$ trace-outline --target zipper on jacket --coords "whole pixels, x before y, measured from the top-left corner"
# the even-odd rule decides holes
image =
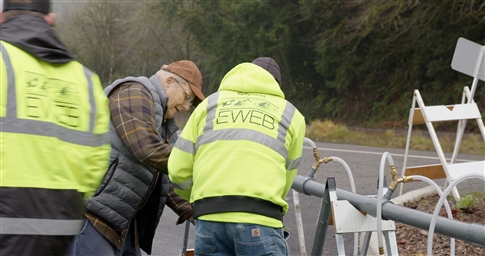
[[[146,195],[145,196],[142,200],[142,204],[140,204],[140,208],[139,206],[135,214],[145,205],[148,200],[149,197],[154,189],[155,186],[158,181],[160,173],[161,172],[157,171],[155,177],[154,182],[152,182],[152,183],[147,191]]]
[[[156,174],[154,180],[150,185],[149,190],[148,188],[147,192],[142,200],[142,202],[130,219],[128,223],[128,229],[131,224],[133,220],[133,219],[141,208],[145,205],[155,186],[158,181],[158,180],[160,173],[159,171],[156,171]]]

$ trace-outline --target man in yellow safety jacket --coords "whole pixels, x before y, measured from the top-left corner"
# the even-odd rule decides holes
[[[55,16],[50,11],[50,2],[45,0],[5,0],[0,18],[1,23],[0,36],[1,59],[0,64],[0,242],[0,255],[64,255],[71,240],[81,229],[84,201],[90,197],[99,186],[108,166],[110,149],[109,138],[109,120],[108,101],[97,75],[73,59],[73,55],[63,46],[51,27]]]
[[[280,88],[280,68],[273,59],[266,57],[256,58],[252,63],[243,63],[236,66],[225,75],[217,92],[206,98],[193,112],[173,150],[168,162],[169,176],[176,193],[191,202],[193,209],[193,216],[196,220],[195,253],[207,255],[288,255],[289,251],[284,235],[282,218],[289,208],[285,198],[295,178],[301,157],[305,130],[305,119],[296,108],[284,98],[284,94]]]

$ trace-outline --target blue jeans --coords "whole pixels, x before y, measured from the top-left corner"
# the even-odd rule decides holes
[[[249,256],[270,255],[280,256],[285,255],[289,255],[289,248],[286,242],[283,228],[274,228],[253,224],[244,224],[206,221],[197,219],[195,229],[195,255],[245,255]]]
[[[97,255],[101,256],[141,256],[141,251],[138,245],[135,249],[134,242],[134,230],[131,225],[126,239],[122,247],[121,251],[119,251],[94,228],[90,222],[90,221],[84,218],[85,222],[79,234],[73,239],[66,255],[67,256],[93,256]]]

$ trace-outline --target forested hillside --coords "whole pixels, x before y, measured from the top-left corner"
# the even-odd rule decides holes
[[[458,38],[462,37],[485,46],[485,1],[469,0],[369,0],[365,1],[325,0],[231,1],[215,0],[155,1],[112,1],[100,0],[85,2],[58,2],[55,7],[59,10],[56,29],[67,46],[77,54],[79,60],[98,73],[105,85],[125,76],[153,75],[164,64],[181,59],[191,59],[198,64],[203,74],[206,95],[215,91],[224,74],[237,64],[262,56],[272,57],[279,63],[282,70],[282,87],[288,100],[300,109],[308,121],[315,119],[329,119],[351,125],[374,127],[405,127],[414,89],[419,89],[426,104],[451,104],[461,101],[463,86],[471,86],[473,78],[452,69],[450,65]],[[481,111],[485,114],[485,83],[480,80],[474,97]],[[466,126],[472,130],[476,126]]]

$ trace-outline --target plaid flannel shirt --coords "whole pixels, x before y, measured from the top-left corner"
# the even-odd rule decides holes
[[[109,107],[111,115],[111,121],[115,127],[124,144],[140,162],[152,167],[167,175],[167,163],[171,150],[168,138],[164,141],[159,140],[155,117],[155,107],[150,92],[141,84],[134,82],[128,82],[120,85],[112,91],[109,97]],[[166,203],[179,217],[176,224],[182,223],[187,219],[192,216],[192,208],[188,201],[176,194],[171,185]],[[120,233],[113,229],[106,223],[92,214],[86,213],[88,219],[98,232],[116,247],[123,243],[125,238]],[[135,241],[138,245],[138,235],[135,228]]]

